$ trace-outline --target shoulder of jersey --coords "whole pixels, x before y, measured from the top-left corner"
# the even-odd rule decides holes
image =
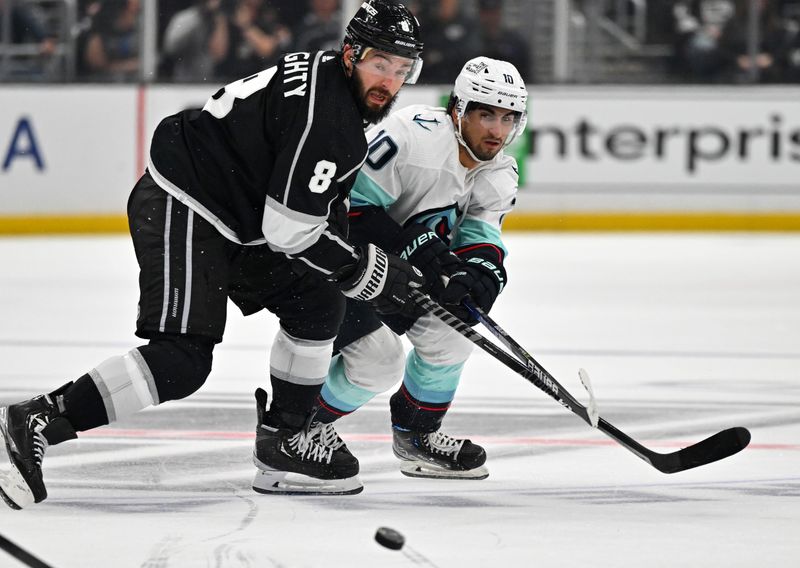
[[[516,160],[510,156],[504,154],[500,156],[487,167],[480,171],[478,175],[478,179],[484,179],[487,183],[501,187],[517,187],[519,174]]]
[[[518,169],[516,160],[511,156],[505,153],[495,160],[493,170],[497,170],[504,171],[518,175]]]
[[[406,107],[397,111],[398,118],[400,118],[415,130],[420,130],[430,132],[436,130],[446,129],[447,123],[447,117],[445,109],[441,107],[435,107],[427,105],[418,104]]]

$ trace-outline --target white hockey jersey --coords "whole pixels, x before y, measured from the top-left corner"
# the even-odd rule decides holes
[[[443,108],[424,105],[413,105],[397,111],[384,121],[367,132],[369,155],[357,178],[350,195],[351,209],[361,206],[381,206],[402,227],[414,222],[426,225],[454,250],[461,250],[474,244],[487,244],[499,247],[506,254],[500,235],[503,218],[514,206],[517,191],[518,175],[516,160],[500,151],[494,159],[469,170],[460,164],[453,122]]]

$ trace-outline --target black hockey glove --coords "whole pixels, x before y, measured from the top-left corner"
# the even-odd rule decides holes
[[[449,276],[458,270],[463,263],[432,230],[421,224],[411,224],[400,233],[393,251],[420,270],[425,277],[425,284],[421,291],[434,297],[439,298],[445,286],[442,276]]]
[[[370,302],[380,314],[398,314],[411,318],[419,317],[421,311],[410,296],[411,289],[420,289],[424,284],[424,278],[421,272],[406,261],[388,254],[371,243],[360,248],[360,257],[352,272],[347,276],[337,281],[344,295],[357,300]]]
[[[478,322],[461,302],[468,295],[476,305],[486,312],[489,311],[506,282],[506,272],[502,265],[498,265],[480,257],[473,257],[466,260],[461,269],[452,275],[440,298],[440,302],[454,315],[466,323],[473,325]]]

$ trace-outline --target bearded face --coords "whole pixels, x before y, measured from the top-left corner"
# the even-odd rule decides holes
[[[357,107],[364,121],[371,123],[377,123],[384,119],[390,112],[397,99],[397,91],[393,94],[379,81],[372,81],[368,84],[370,77],[355,67],[350,78],[350,88]]]

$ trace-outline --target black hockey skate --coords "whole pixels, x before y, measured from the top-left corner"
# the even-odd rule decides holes
[[[490,474],[484,464],[486,460],[486,453],[482,447],[466,439],[457,439],[438,431],[429,433],[410,431],[393,425],[393,449],[395,456],[402,460],[401,473],[410,477],[433,478],[484,479]]]
[[[44,453],[49,445],[77,437],[73,428],[67,420],[59,415],[58,410],[47,395],[42,395],[24,402],[0,408],[0,437],[3,443],[0,452],[0,496],[12,509],[20,509],[46,499],[47,493],[43,480],[41,466]]]
[[[305,494],[354,494],[363,491],[363,486],[358,477],[359,465],[357,460],[347,449],[343,442],[336,448],[322,443],[330,433],[323,434],[324,425],[317,423],[312,430],[311,415],[305,426],[298,431],[282,424],[266,410],[267,394],[263,389],[256,389],[258,419],[255,448],[253,460],[258,470],[253,482],[253,489],[260,493]]]

